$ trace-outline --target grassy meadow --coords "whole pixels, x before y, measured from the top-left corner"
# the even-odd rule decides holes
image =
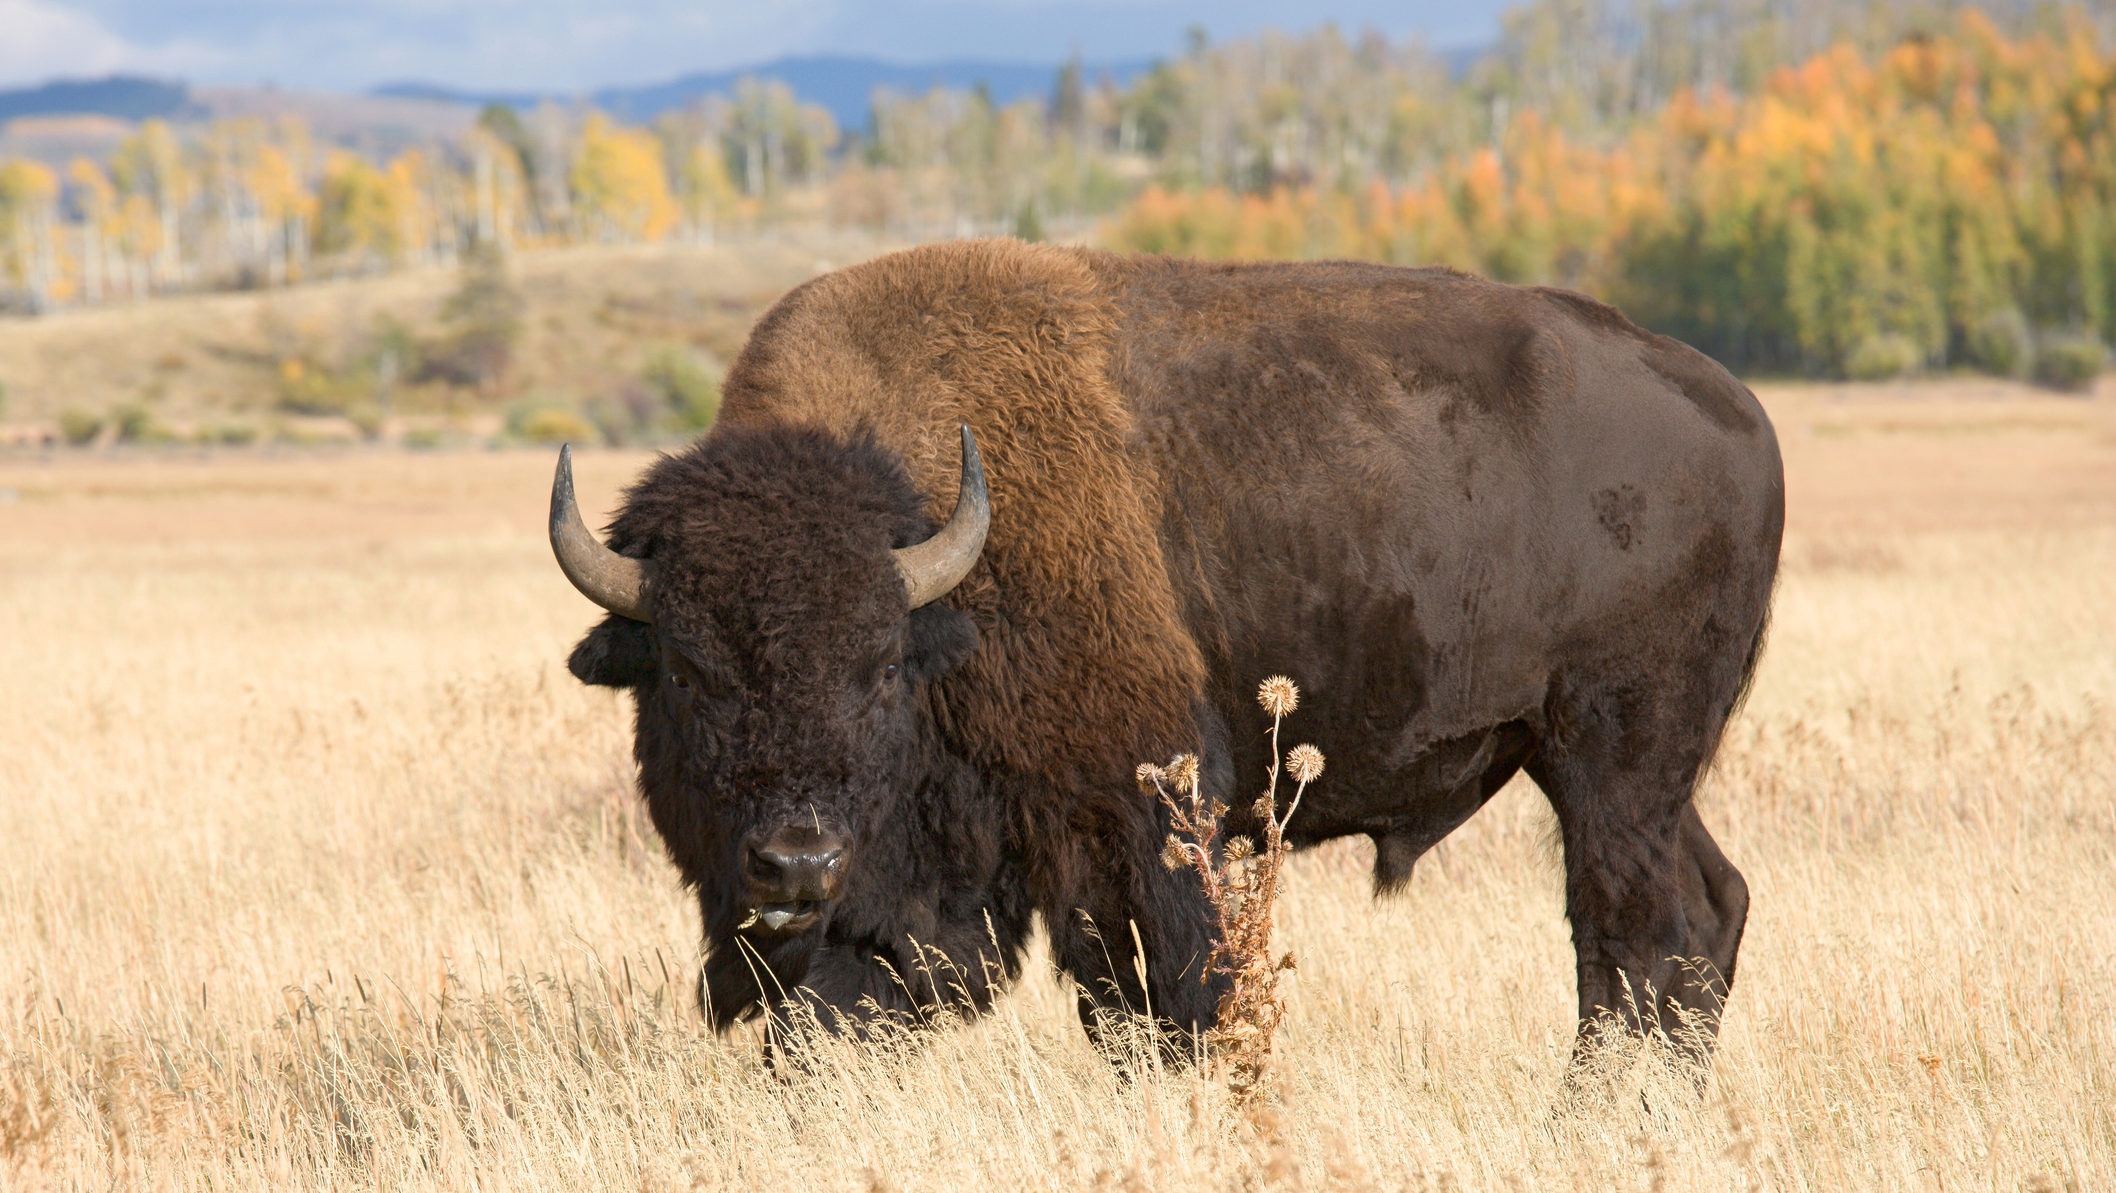
[[[1572,964],[1549,816],[1533,787],[1519,782],[1421,865],[1407,893],[1376,904],[1368,895],[1369,846],[1345,842],[1295,859],[1279,935],[1300,957],[1279,1049],[1284,1105],[1274,1124],[1236,1121],[1216,1086],[1179,1072],[1124,1081],[1083,1040],[1066,992],[1041,963],[988,1020],[892,1050],[822,1049],[811,1071],[781,1080],[763,1071],[756,1035],[711,1036],[693,1006],[699,927],[631,790],[627,700],[572,682],[562,660],[595,611],[560,578],[542,538],[549,453],[190,452],[0,456],[0,1179],[8,1189],[1191,1189],[2113,1189],[2116,1176],[2116,390],[2086,400],[1986,382],[1767,390],[1789,466],[1790,524],[1772,639],[1755,691],[1700,799],[1706,817],[1755,897],[1719,1061],[1701,1100],[1648,1065],[1614,1107],[1565,1113],[1558,1104],[1573,1018]],[[647,456],[590,451],[577,464],[585,504],[600,512]]]
[[[458,267],[437,265],[266,291],[183,295],[142,302],[66,310],[0,327],[0,445],[57,438],[69,415],[102,419],[108,441],[124,410],[146,412],[158,438],[215,441],[234,430],[255,441],[397,440],[418,431],[457,442],[491,437],[508,406],[551,404],[573,407],[610,395],[658,353],[680,351],[716,371],[734,358],[756,317],[784,291],[822,271],[870,257],[892,245],[884,240],[809,232],[746,244],[591,245],[513,254],[503,271],[517,321],[504,378],[484,387],[422,380],[409,359],[387,380],[375,376],[376,357],[389,340],[432,335],[449,322],[448,305],[464,279]]]

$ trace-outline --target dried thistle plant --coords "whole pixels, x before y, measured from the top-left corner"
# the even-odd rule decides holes
[[[1289,677],[1273,676],[1259,685],[1258,702],[1272,717],[1272,763],[1266,788],[1252,807],[1261,828],[1261,844],[1237,836],[1215,851],[1228,806],[1205,798],[1199,789],[1197,757],[1183,754],[1164,766],[1142,765],[1137,770],[1140,785],[1169,808],[1172,828],[1161,857],[1171,871],[1187,865],[1197,872],[1215,915],[1215,938],[1206,973],[1226,974],[1231,981],[1206,1038],[1217,1068],[1225,1074],[1232,1104],[1240,1110],[1254,1106],[1267,1090],[1273,1041],[1285,1009],[1277,990],[1278,975],[1296,966],[1292,952],[1272,956],[1271,935],[1283,861],[1288,850],[1283,834],[1308,786],[1321,775],[1325,758],[1313,745],[1303,744],[1281,756],[1278,737],[1284,718],[1298,707],[1299,689]],[[1278,788],[1282,773],[1297,785],[1282,815],[1278,811]]]

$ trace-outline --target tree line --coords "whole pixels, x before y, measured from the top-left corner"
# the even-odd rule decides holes
[[[1050,95],[1001,105],[982,89],[875,94],[865,128],[847,130],[778,83],[759,79],[637,127],[589,110],[487,108],[466,132],[380,161],[318,140],[296,120],[231,120],[193,129],[146,121],[105,161],[0,163],[0,306],[24,313],[188,289],[264,286],[454,260],[474,249],[744,236],[786,225],[826,225],[909,239],[977,233],[1088,235],[1118,246],[1211,256],[1351,256],[1468,268],[1507,280],[1552,282],[1592,291],[1742,367],[1867,374],[1947,363],[2019,372],[2079,341],[2116,337],[2112,16],[2090,8],[1994,0],[1977,10],[1939,0],[1538,0],[1507,12],[1498,44],[1467,64],[1371,33],[1266,34],[1216,46],[1194,33],[1182,51],[1122,87],[1073,61],[1057,73]]]
[[[1983,13],[1969,10],[1937,32],[1920,32],[1870,54],[1842,41],[1743,86],[1677,87],[1659,109],[1619,123],[1569,120],[1557,102],[1510,113],[1485,142],[1448,154],[1401,183],[1370,176],[1363,185],[1153,186],[1125,211],[1108,238],[1119,247],[1206,257],[1346,257],[1453,266],[1509,281],[1554,283],[1609,298],[1645,325],[1688,341],[1738,368],[1878,378],[1930,367],[1963,366],[2075,385],[2100,368],[2116,329],[2116,56],[2081,12],[2040,31],[2010,38]]]

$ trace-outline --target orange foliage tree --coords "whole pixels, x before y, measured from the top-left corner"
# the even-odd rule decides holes
[[[1611,298],[1642,321],[1740,366],[1876,377],[1945,363],[2019,372],[2038,341],[2070,334],[2116,339],[2116,58],[2102,50],[2086,20],[2074,16],[2060,32],[2010,40],[1972,9],[1945,36],[1913,38],[1872,60],[1842,44],[1776,73],[1748,96],[1680,91],[1656,116],[1596,145],[1566,136],[1532,109],[1507,120],[1495,144],[1443,159],[1408,186],[1355,189],[1278,188],[1261,195],[1151,188],[1110,223],[1105,238],[1117,247],[1211,258],[1340,256],[1463,268],[1508,281],[1557,283]]]

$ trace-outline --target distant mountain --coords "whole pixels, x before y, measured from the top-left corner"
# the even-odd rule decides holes
[[[1478,44],[1438,48],[1434,51],[1445,65],[1451,79],[1460,80],[1475,66],[1495,50],[1494,44]]]
[[[116,75],[99,80],[58,80],[35,87],[0,91],[0,122],[25,117],[72,115],[102,115],[132,121],[174,115],[185,109],[191,98],[186,84],[135,76]]]
[[[116,77],[92,81],[70,81],[0,93],[0,161],[20,157],[59,167],[77,156],[102,159],[131,133],[139,120],[160,117],[183,129],[221,119],[294,117],[302,121],[319,140],[381,158],[414,146],[461,135],[474,121],[478,110],[463,103],[326,92],[288,91],[273,87],[189,86],[149,79]]]
[[[865,127],[872,92],[882,86],[904,94],[922,94],[936,86],[967,90],[982,82],[998,104],[1051,93],[1060,65],[961,59],[909,65],[853,56],[786,57],[750,67],[690,75],[663,83],[637,87],[600,89],[585,96],[456,90],[423,83],[395,84],[375,89],[378,95],[483,105],[489,102],[527,108],[548,99],[560,102],[586,101],[625,121],[642,122],[711,94],[731,95],[738,81],[749,77],[782,81],[805,102],[818,104],[829,110],[842,128]],[[1085,64],[1085,74],[1090,83],[1106,76],[1123,86],[1152,67],[1149,59]]]
[[[563,95],[526,92],[489,92],[458,89],[421,82],[402,82],[377,86],[367,93],[375,97],[478,107],[492,104],[520,108],[531,108],[548,99],[564,100]]]

